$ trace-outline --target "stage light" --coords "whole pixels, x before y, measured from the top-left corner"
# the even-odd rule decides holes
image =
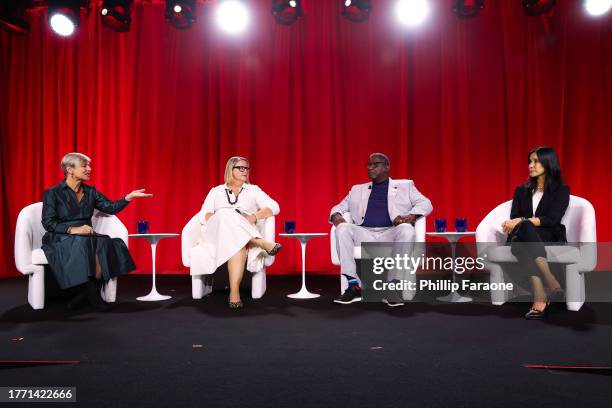
[[[221,0],[216,11],[216,20],[219,28],[229,34],[238,34],[244,32],[248,26],[249,22],[249,11],[244,1],[238,0]]]
[[[129,31],[131,23],[131,11],[133,0],[104,0],[102,5],[101,14],[102,15],[101,20],[104,25],[118,32],[125,32]]]
[[[15,0],[7,0],[0,3],[0,28],[13,33],[25,35],[29,33],[30,27],[29,23],[25,20],[25,10],[29,5],[27,1]]]
[[[297,0],[272,0],[272,13],[277,23],[287,25],[294,23],[302,14],[302,8],[301,1]]]
[[[430,12],[430,3],[426,0],[398,0],[396,6],[397,17],[402,24],[409,27],[413,27],[421,24],[426,19]]]
[[[454,0],[452,8],[453,13],[459,18],[468,19],[477,16],[481,9],[484,8],[484,0]]]
[[[372,7],[371,0],[342,0],[342,15],[346,18],[351,21],[358,22],[366,21],[369,17]]]
[[[196,0],[166,0],[166,18],[170,23],[173,26],[178,29],[187,29],[191,27],[196,20],[195,14],[196,12]]]
[[[592,16],[600,16],[605,14],[611,10],[612,6],[612,0],[584,0],[584,7],[587,13]]]
[[[525,15],[530,16],[538,16],[545,13],[549,12],[556,4],[556,0],[521,0],[521,3],[524,10]]]
[[[80,19],[80,0],[48,0],[49,18],[49,23],[53,31],[57,34],[63,36],[71,36],[79,25]]]

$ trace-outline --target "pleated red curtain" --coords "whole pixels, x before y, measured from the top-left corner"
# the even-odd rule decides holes
[[[225,161],[234,154],[250,157],[253,180],[281,204],[276,231],[282,230],[284,220],[296,220],[299,232],[328,232],[327,213],[347,193],[351,184],[368,181],[365,166],[369,152],[382,151],[391,157],[393,178],[411,178],[436,207],[427,225],[431,231],[434,218],[467,217],[470,230],[496,205],[510,198],[515,185],[526,179],[527,150],[539,145],[552,145],[560,154],[564,174],[572,193],[589,199],[596,207],[599,240],[610,240],[610,154],[612,147],[612,14],[598,19],[586,17],[577,1],[560,1],[549,16],[525,17],[517,0],[488,1],[478,17],[460,21],[450,12],[450,1],[435,1],[431,17],[419,30],[405,30],[394,22],[392,0],[375,1],[369,21],[355,24],[340,17],[341,1],[303,0],[304,16],[292,26],[277,25],[270,14],[270,0],[250,1],[253,14],[249,32],[242,37],[226,37],[215,28],[212,2],[199,3],[196,24],[189,30],[176,30],[164,20],[164,2],[136,1],[131,31],[118,34],[101,25],[96,5],[73,38],[59,38],[49,31],[45,10],[31,16],[32,32],[24,38],[0,31],[0,227],[2,234],[0,277],[14,275],[13,238],[16,217],[21,208],[40,199],[43,190],[61,180],[60,159],[66,152],[79,151],[92,157],[93,183],[108,196],[117,198],[136,188],[146,187],[156,198],[134,202],[119,216],[133,233],[137,219],[147,219],[155,232],[178,232],[199,209],[208,190],[221,182]],[[180,260],[180,239],[163,241],[158,250],[158,271],[185,273]],[[315,239],[309,245],[308,270],[336,273],[330,262],[328,239]],[[301,268],[298,243],[289,241],[270,272],[295,272]],[[151,268],[147,243],[130,240],[130,248],[141,271]]]

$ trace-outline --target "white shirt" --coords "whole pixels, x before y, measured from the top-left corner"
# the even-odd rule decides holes
[[[272,211],[273,215],[277,215],[280,211],[278,203],[265,193],[261,188],[256,185],[245,183],[237,198],[225,184],[220,185],[212,188],[206,197],[199,215],[200,224],[205,224],[205,213],[214,213],[223,208],[230,208],[239,209],[248,214],[252,214],[264,208],[268,208]]]
[[[541,201],[543,194],[543,192],[541,191],[535,191],[532,196],[532,200],[533,216],[535,216],[535,213],[540,201]]]

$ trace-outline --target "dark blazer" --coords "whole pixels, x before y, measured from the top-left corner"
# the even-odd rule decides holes
[[[560,222],[564,215],[569,204],[569,199],[570,193],[569,188],[565,183],[560,183],[545,189],[544,193],[534,215],[532,203],[532,192],[528,184],[523,184],[518,186],[515,191],[510,216],[511,219],[523,217],[529,218],[536,217],[540,219],[541,225],[537,229],[542,241],[555,242],[567,242],[565,226]]]

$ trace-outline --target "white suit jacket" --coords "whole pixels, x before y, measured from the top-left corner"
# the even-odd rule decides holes
[[[420,193],[412,180],[394,180],[389,178],[388,203],[389,218],[393,221],[399,215],[403,216],[413,214],[426,216],[432,212],[433,208],[430,200]],[[364,221],[366,211],[371,190],[372,182],[354,185],[346,197],[338,204],[331,209],[329,220],[331,224],[331,216],[336,213],[343,214],[348,211],[356,225],[361,225]]]

